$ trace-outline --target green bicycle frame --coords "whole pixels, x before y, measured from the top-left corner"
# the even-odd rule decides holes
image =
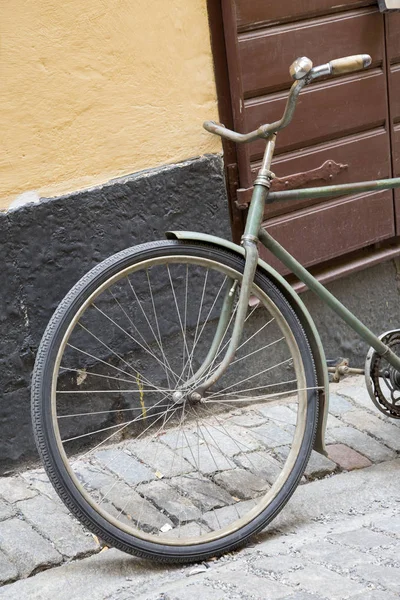
[[[192,393],[192,398],[197,401],[203,396],[205,391],[218,380],[228,367],[234,356],[240,342],[250,296],[252,284],[259,257],[257,244],[260,242],[343,320],[370,346],[380,355],[384,357],[396,370],[400,371],[400,358],[318,281],[287,251],[268,233],[261,228],[265,204],[269,202],[303,198],[319,198],[350,193],[391,189],[400,187],[400,178],[389,179],[367,182],[270,193],[270,186],[274,175],[270,170],[276,139],[276,133],[267,142],[262,165],[256,180],[242,240],[246,260],[231,340],[224,358],[216,371]],[[226,296],[219,323],[207,360],[213,359],[211,350],[218,348],[225,330],[226,316],[232,308],[232,297]]]

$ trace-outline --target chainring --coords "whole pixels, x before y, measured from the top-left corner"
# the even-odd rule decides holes
[[[365,366],[365,371],[366,385],[371,399],[375,405],[382,413],[391,418],[400,419],[400,375],[398,371],[388,363],[386,359],[378,354],[373,348],[370,348],[367,355]],[[381,335],[379,339],[388,346],[396,354],[400,357],[400,330],[392,330]]]

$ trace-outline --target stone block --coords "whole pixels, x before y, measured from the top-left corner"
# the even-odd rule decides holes
[[[167,477],[171,477],[187,473],[193,471],[193,466],[184,458],[182,449],[173,451],[162,443],[155,441],[145,442],[147,441],[133,442],[127,445],[127,449],[142,463],[144,463],[151,468],[152,471]]]
[[[347,445],[366,457],[373,463],[381,462],[393,459],[396,455],[394,451],[382,444],[366,433],[358,430],[353,427],[342,424],[342,426],[331,431],[331,435],[335,440],[337,442]]]
[[[243,469],[234,469],[215,475],[214,480],[217,484],[225,489],[234,497],[242,499],[250,499],[261,495],[269,486],[266,482],[249,472]]]
[[[155,472],[121,449],[109,449],[99,451],[94,455],[97,461],[111,471],[128,483],[133,484],[144,483],[155,479]]]
[[[63,560],[61,554],[55,550],[51,543],[38,534],[30,525],[17,518],[14,518],[0,523],[0,548],[8,557],[12,557],[12,561],[16,566],[20,574],[25,577],[30,575],[34,572],[41,569],[59,564]]]
[[[188,475],[171,479],[170,484],[177,488],[180,493],[191,499],[191,501],[203,511],[207,511],[210,510],[234,503],[234,499],[224,490],[212,482],[207,479],[192,475]]]
[[[25,482],[25,481],[18,476],[14,477],[6,477],[0,478],[0,496],[10,503],[12,503],[31,498],[37,495],[37,491],[30,488]]]
[[[15,514],[15,510],[14,507],[5,501],[1,499],[0,500],[0,521],[7,519]]]
[[[277,460],[266,450],[261,450],[263,451],[252,452],[239,455],[234,458],[237,464],[247,470],[250,470],[255,475],[271,484],[275,482],[282,470],[283,464]]]
[[[328,445],[327,450],[329,459],[338,464],[343,469],[347,471],[364,468],[372,465],[371,461],[351,448],[342,444]]]
[[[100,549],[98,544],[94,540],[93,536],[84,530],[82,526],[77,521],[64,511],[61,502],[56,503],[46,497],[40,496],[18,502],[17,506],[27,521],[38,531],[45,537],[51,540],[55,547],[60,553],[69,558],[73,558],[93,552]]]
[[[212,511],[206,512],[203,516],[203,521],[207,523],[211,530],[214,531],[231,524],[238,519],[242,517],[258,503],[254,500],[247,500],[249,501],[238,502],[234,504],[220,508],[214,509]]]
[[[325,598],[329,598],[329,600],[341,600],[349,598],[366,591],[366,586],[351,580],[346,576],[345,577],[322,566],[308,565],[303,570],[291,572],[285,576],[285,582],[298,586],[304,590],[314,594],[319,594]]]
[[[391,424],[380,419],[374,415],[370,414],[365,411],[358,410],[356,411],[349,412],[342,416],[345,422],[360,430],[368,433],[380,440],[390,448],[396,451],[400,451],[400,437],[398,428]]]
[[[354,530],[340,533],[329,536],[328,539],[337,542],[336,543],[359,548],[362,551],[367,551],[381,547],[386,547],[397,542],[382,533],[377,533],[366,528],[362,528]]]
[[[188,498],[181,495],[172,487],[165,482],[161,481],[155,481],[150,483],[139,486],[137,491],[151,501],[160,509],[164,511],[174,518],[183,523],[201,518],[201,512]]]
[[[0,551],[0,584],[2,585],[16,579],[18,576],[18,569],[2,551]]]

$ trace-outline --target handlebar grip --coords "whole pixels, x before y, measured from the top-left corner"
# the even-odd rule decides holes
[[[371,65],[372,59],[368,54],[362,54],[358,55],[350,56],[330,61],[331,73],[334,75],[336,75],[348,73],[366,68]]]

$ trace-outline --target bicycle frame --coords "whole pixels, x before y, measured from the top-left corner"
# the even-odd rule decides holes
[[[270,169],[274,151],[276,138],[276,133],[267,142],[262,164],[254,185],[254,189],[246,222],[245,232],[242,237],[242,246],[244,247],[246,260],[231,340],[223,360],[216,371],[202,385],[197,388],[191,396],[193,400],[200,400],[206,390],[214,384],[227,369],[239,345],[250,296],[252,284],[259,257],[257,245],[260,242],[304,283],[363,339],[369,345],[381,356],[385,356],[386,360],[400,372],[400,358],[318,281],[287,251],[268,233],[261,228],[265,203],[305,197],[318,198],[355,192],[391,189],[400,187],[400,178],[396,178],[370,182],[349,184],[271,193],[269,192],[273,174]],[[226,316],[232,306],[232,298],[227,294],[222,310],[220,319],[207,360],[212,361],[225,333],[226,325]]]

